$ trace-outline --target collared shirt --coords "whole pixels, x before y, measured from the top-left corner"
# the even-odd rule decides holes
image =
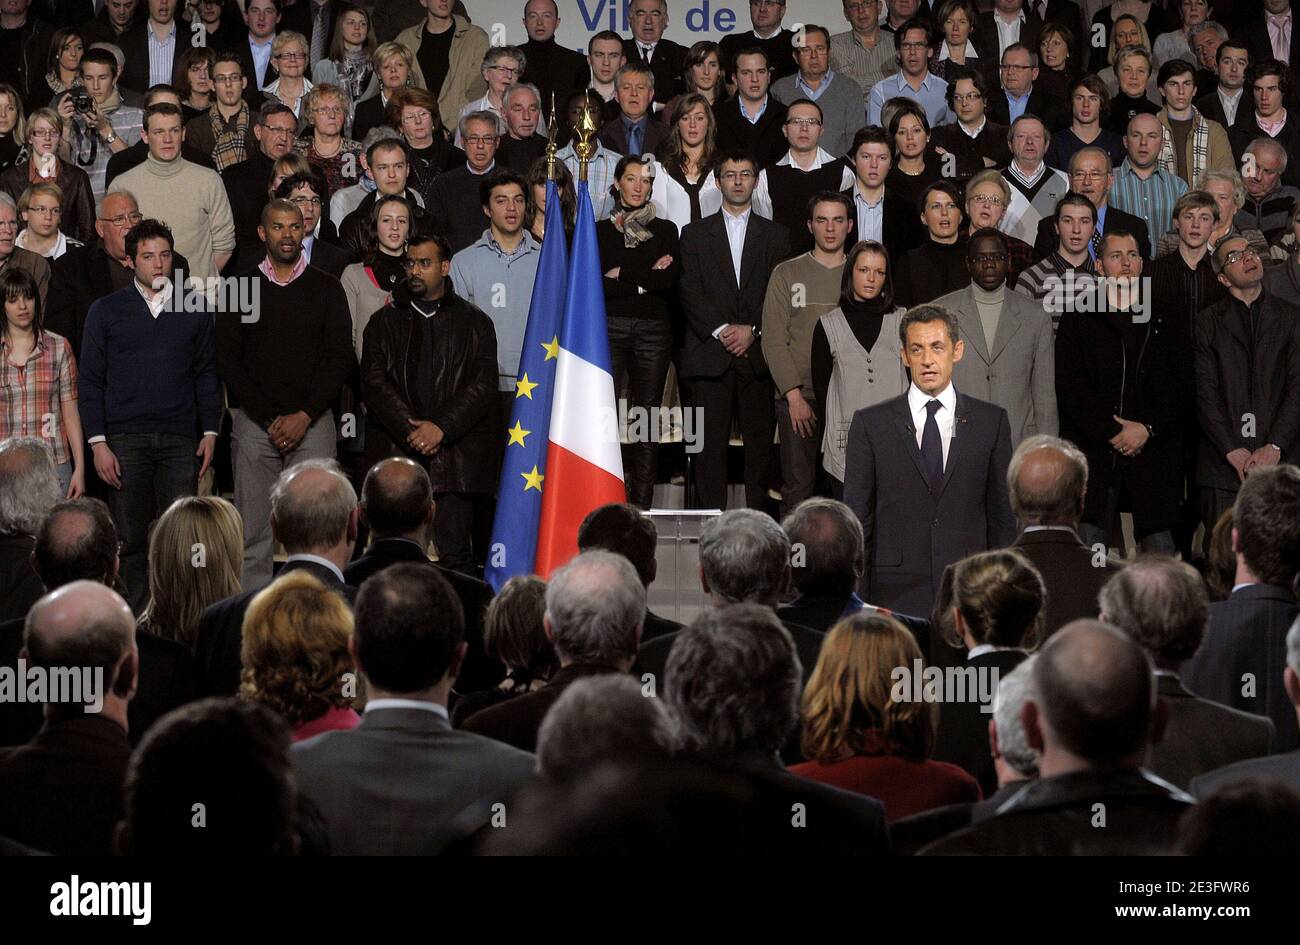
[[[336,576],[341,584],[347,584],[343,573],[335,563],[323,557],[308,553],[290,554],[286,559],[286,564],[298,561],[310,562],[326,568]]]
[[[855,185],[854,190],[854,202],[856,210],[857,232],[855,239],[882,242],[883,220],[883,191],[881,198],[874,203],[869,203],[859,189]]]
[[[61,257],[71,248],[82,246],[82,242],[69,238],[61,230],[57,232],[55,242],[51,248],[42,254],[45,259],[57,259]],[[29,249],[27,237],[31,230],[25,229],[15,238],[15,245],[24,249]]]
[[[758,183],[755,189],[752,201],[753,209],[766,219],[771,219],[773,211],[766,168],[760,172]],[[818,170],[824,165],[838,160],[828,152],[819,147],[811,164],[806,168],[801,168],[805,173]],[[842,191],[854,185],[856,178],[851,168],[845,163],[837,190]],[[796,166],[792,151],[788,151],[775,163],[779,166]]]
[[[636,46],[646,64],[652,62],[653,53],[658,43],[646,44],[636,40]]]
[[[171,84],[176,48],[177,25],[173,21],[170,31],[165,41],[158,39],[151,22],[146,22],[146,29],[148,45],[150,85]]]
[[[998,652],[1014,651],[1021,648],[1018,647],[999,646],[987,643],[978,645],[969,651],[966,658],[969,661],[986,654]]]
[[[982,116],[979,125],[973,131],[960,121],[957,124],[961,131],[971,138],[976,139],[982,133],[988,122],[986,116]]]
[[[897,71],[894,43],[884,30],[878,31],[876,45],[870,49],[863,46],[851,29],[831,37],[830,45],[831,63],[835,70],[850,77],[862,87],[865,104],[875,84]]]
[[[742,116],[752,124],[757,124],[764,114],[768,106],[769,95],[765,95],[756,113],[751,116],[745,107],[745,102],[743,98],[739,98],[739,109]]]
[[[278,276],[269,255],[263,259],[258,268],[274,285],[283,286],[291,284],[305,271],[308,265],[308,260],[305,253],[300,253],[288,278],[282,281]]]
[[[1188,189],[1187,183],[1169,171],[1158,169],[1146,180],[1142,180],[1133,169],[1127,157],[1115,172],[1113,185],[1108,192],[1107,203],[1145,220],[1148,224],[1152,248],[1156,245],[1160,237],[1172,230],[1171,216],[1174,204]]]
[[[172,298],[173,291],[172,282],[168,279],[162,289],[157,290],[151,297],[137,279],[132,282],[137,291],[145,301],[151,316],[155,321],[167,307]]]
[[[587,167],[588,185],[594,216],[597,221],[608,218],[614,206],[614,197],[609,193],[615,182],[615,170],[622,156],[610,150],[597,140],[595,153]],[[557,158],[564,163],[576,181],[578,176],[579,162],[574,143],[570,142],[556,153]]]
[[[999,59],[1009,45],[1020,42],[1021,26],[1026,20],[1026,16],[1023,8],[1009,24],[995,11],[993,15],[993,19],[997,29],[999,45]]]
[[[301,94],[298,99],[291,104],[278,96],[281,79],[277,79],[262,89],[265,94],[272,96],[291,109],[296,117],[301,117],[302,110],[307,98],[313,87],[313,83],[307,77],[302,78],[303,85]]]
[[[931,399],[938,399],[943,407],[934,414],[942,442],[943,461],[946,468],[955,425],[955,416],[956,394],[955,388],[950,381],[946,388],[935,397],[921,391],[914,383],[909,386],[907,397],[914,424],[917,446],[921,447],[925,424],[928,417],[927,405]]]
[[[804,93],[804,97],[815,102],[827,89],[835,77],[833,70],[828,70],[822,78],[818,87],[814,89],[807,85],[801,72],[796,73],[795,80],[796,89]]]
[[[62,405],[67,404],[76,405],[78,397],[78,379],[76,363],[69,341],[59,335],[43,330],[36,336],[36,343],[23,366],[11,364],[9,342],[0,333],[0,440],[15,436],[29,436],[42,439],[52,448],[56,465],[67,462],[71,459],[62,424]]]
[[[1025,533],[1054,530],[1059,531],[1066,531],[1077,536],[1077,532],[1075,528],[1071,526],[1047,525],[1049,526],[1037,525],[1027,526],[1022,530]]]
[[[1256,112],[1256,125],[1270,137],[1276,137],[1285,125],[1287,117],[1287,110],[1283,107],[1279,112],[1277,118],[1271,122],[1267,122],[1260,116]]]
[[[1266,20],[1270,41],[1275,58],[1285,63],[1289,61],[1289,53],[1291,41],[1293,20],[1291,10],[1277,14],[1266,14]]]
[[[383,698],[381,699],[373,699],[367,702],[362,714],[368,714],[372,711],[379,711],[389,709],[411,709],[431,712],[440,716],[445,720],[449,720],[449,715],[445,706],[441,704],[424,700],[418,700],[399,698]]]
[[[1007,92],[1004,92],[1008,105],[1010,120],[1012,122],[1023,115],[1027,107],[1028,101],[1032,92],[1032,87],[1030,91],[1019,97],[1014,96]]]
[[[881,113],[884,105],[889,99],[900,96],[915,101],[925,109],[931,128],[952,122],[954,117],[946,102],[947,82],[927,71],[918,90],[913,88],[900,70],[876,83],[872,88],[869,98],[867,125],[877,125],[881,124]]]
[[[1235,584],[1232,588],[1230,593],[1234,594],[1238,591],[1245,588],[1253,586],[1259,582],[1249,581],[1246,582]]]
[[[1040,180],[1047,171],[1047,166],[1045,161],[1040,161],[1040,163],[1032,173],[1026,173],[1022,170],[1017,162],[1013,160],[1007,167],[1007,171],[1014,176],[1027,187],[1031,187]]]
[[[522,237],[512,252],[506,253],[487,228],[477,241],[454,255],[450,272],[457,294],[486,313],[495,325],[500,391],[513,391],[518,373],[524,336],[540,252],[540,244],[526,228],[522,232]]]
[[[1216,91],[1224,111],[1228,128],[1235,124],[1237,112],[1244,92],[1244,88],[1238,89],[1235,95],[1231,96],[1225,95],[1222,86],[1218,86]]]
[[[645,148],[645,134],[649,117],[648,113],[635,121],[629,120],[626,115],[621,115],[620,118],[630,150],[635,154],[641,154]],[[634,130],[636,134],[636,141],[632,140]]]
[[[752,209],[752,205],[739,214],[732,214],[724,205],[720,211],[726,231],[732,264],[737,286],[740,284],[743,246]],[[712,335],[716,339],[729,323],[722,323],[713,330]]]
[[[974,46],[973,42],[968,39],[963,55],[964,59],[978,58],[978,54]],[[940,61],[947,60],[951,58],[947,42],[940,42],[940,53],[938,57]]]
[[[273,37],[269,39],[264,43],[258,43],[254,42],[250,33],[248,41],[255,69],[255,80],[260,91],[264,89],[266,76],[272,53]]]

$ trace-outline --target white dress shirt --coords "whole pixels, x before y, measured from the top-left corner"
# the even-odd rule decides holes
[[[725,226],[737,288],[740,283],[742,252],[752,207],[747,207],[741,214],[733,214],[724,204],[720,211]],[[712,333],[713,337],[718,338],[720,333],[728,327],[730,323],[722,323]]]
[[[935,398],[923,392],[914,383],[910,386],[907,394],[909,407],[913,420],[918,449],[921,445],[925,426],[928,416],[927,404],[933,399],[938,399],[943,407],[934,414],[942,442],[942,452],[945,469],[947,463],[955,425],[955,416],[956,394],[955,388],[951,382]]]
[[[424,700],[418,700],[399,698],[384,698],[367,701],[363,714],[386,709],[411,709],[431,712],[449,721],[449,715],[445,706],[441,704]]]
[[[1235,96],[1229,96],[1224,94],[1224,89],[1220,85],[1216,90],[1225,114],[1229,128],[1235,123],[1237,112],[1243,97],[1244,87],[1237,90]]]
[[[1009,45],[1020,42],[1021,28],[1026,19],[1023,8],[1012,22],[1008,23],[995,11],[993,17],[998,32],[999,48],[999,59]]]
[[[772,219],[773,212],[766,168],[760,172],[758,182],[754,192],[752,203],[754,210],[767,219]],[[810,172],[820,169],[823,165],[838,160],[819,146],[810,167],[800,169]],[[835,189],[842,191],[854,185],[856,180],[853,170],[849,166],[844,165],[840,183]],[[789,166],[795,164],[790,150],[775,163],[779,166]]]

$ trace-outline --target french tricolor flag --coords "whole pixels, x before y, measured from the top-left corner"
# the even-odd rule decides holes
[[[543,579],[577,554],[577,531],[588,512],[608,503],[626,501],[616,401],[603,300],[602,272],[595,232],[594,215],[586,181],[577,182],[577,221],[573,238],[549,426],[549,441],[535,569]]]

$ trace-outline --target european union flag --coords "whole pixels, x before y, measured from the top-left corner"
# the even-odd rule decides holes
[[[546,470],[552,397],[559,349],[559,337],[567,285],[567,249],[560,201],[555,183],[548,180],[546,191],[545,231],[529,311],[501,475],[498,486],[498,500],[484,579],[497,591],[514,575],[533,573],[541,514],[542,485]]]

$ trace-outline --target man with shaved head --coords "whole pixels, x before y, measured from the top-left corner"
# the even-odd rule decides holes
[[[76,581],[42,597],[27,615],[22,655],[26,671],[17,684],[26,685],[37,673],[47,679],[46,699],[54,695],[55,670],[74,670],[77,677],[90,680],[75,700],[66,689],[61,702],[46,701],[44,727],[26,746],[0,750],[0,834],[54,855],[110,855],[114,828],[121,812],[121,791],[129,758],[127,707],[136,690],[138,661],[133,614],[123,599],[111,589],[93,581]]]
[[[1037,754],[1040,775],[999,808],[997,816],[956,833],[922,851],[927,854],[1005,855],[1154,854],[1167,853],[1175,841],[1178,822],[1194,799],[1144,770],[1149,748],[1162,737],[1169,707],[1158,696],[1151,659],[1138,643],[1122,631],[1093,620],[1077,620],[1062,628],[1042,649],[1033,669],[1031,692],[1020,715],[1026,741]]]
[[[1073,619],[1097,617],[1097,596],[1105,582],[1123,566],[1104,550],[1085,546],[1078,536],[1088,475],[1088,460],[1074,444],[1055,436],[1039,435],[1024,439],[1011,458],[1007,476],[1011,508],[1021,530],[1013,546],[1024,554],[1040,573],[1047,589],[1046,617],[1043,632],[1046,638]]]
[[[343,569],[350,557],[357,538],[358,516],[357,496],[345,472],[334,460],[306,459],[280,473],[270,492],[269,526],[275,542],[282,544],[289,555],[278,576],[299,570],[306,571],[352,603],[358,590],[346,582]],[[245,570],[244,591],[209,606],[200,618],[197,634],[196,670],[200,695],[235,695],[240,683],[242,630],[244,615],[252,598],[266,586],[250,582]]]

